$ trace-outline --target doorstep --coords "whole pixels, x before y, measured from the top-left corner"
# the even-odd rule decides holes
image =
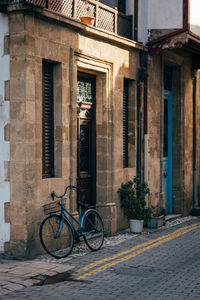
[[[191,215],[196,216],[200,216],[200,207],[194,207],[191,212]]]
[[[180,214],[169,214],[165,216],[165,220],[166,222],[171,221],[173,221],[177,219],[182,217],[182,215]]]

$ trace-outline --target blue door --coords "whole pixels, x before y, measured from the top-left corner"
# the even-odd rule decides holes
[[[164,133],[163,154],[163,191],[165,195],[166,201],[166,209],[167,213],[172,213],[172,166],[173,168],[172,161],[172,133],[173,135],[172,128],[172,92],[165,89],[164,94]]]

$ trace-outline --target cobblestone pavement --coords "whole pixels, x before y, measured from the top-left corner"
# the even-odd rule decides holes
[[[104,246],[100,251],[95,252],[91,252],[83,246],[76,247],[70,256],[62,260],[56,260],[46,255],[41,256],[34,260],[30,261],[16,261],[0,260],[0,299],[72,299],[110,299],[172,299],[183,299],[192,300],[200,299],[200,219],[196,217],[188,217],[179,219],[168,223],[160,229],[149,231],[145,230],[142,235],[135,235],[128,232],[124,232],[113,237],[106,238]],[[48,278],[42,286],[36,285],[44,283],[44,278]],[[60,280],[62,282],[52,283]]]

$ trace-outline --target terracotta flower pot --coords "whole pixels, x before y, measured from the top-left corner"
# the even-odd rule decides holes
[[[94,24],[94,17],[84,16],[82,17],[80,17],[82,23],[86,24],[87,25],[93,26]]]

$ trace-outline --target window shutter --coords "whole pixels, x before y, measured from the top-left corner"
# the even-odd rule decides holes
[[[126,12],[126,0],[121,0],[119,1],[118,2],[118,10],[123,13],[125,14]]]
[[[129,93],[128,84],[128,80],[124,78],[123,98],[123,164],[124,168],[128,167],[128,121],[129,103],[128,98]]]
[[[45,62],[43,62],[43,178],[47,178],[55,176],[54,175],[54,115],[53,92],[53,64]]]

